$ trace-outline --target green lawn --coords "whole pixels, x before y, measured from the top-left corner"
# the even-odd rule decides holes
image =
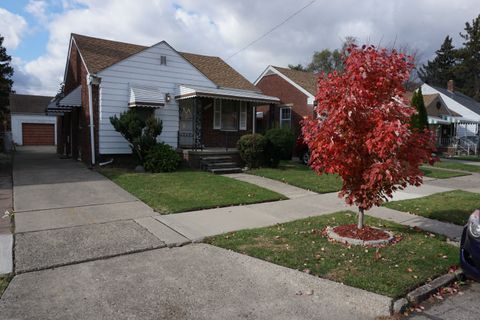
[[[401,211],[408,212],[429,218],[452,223],[459,225],[464,225],[468,220],[469,216],[475,209],[480,207],[480,194],[458,190],[440,193],[424,197],[415,199],[389,202],[383,205],[389,208]]]
[[[397,243],[381,248],[367,248],[360,246],[349,246],[331,242],[322,234],[322,230],[327,226],[355,223],[357,218],[353,212],[339,212],[333,214],[305,219],[265,228],[245,230],[226,234],[207,239],[208,243],[265,260],[283,266],[303,271],[309,270],[311,274],[377,293],[395,298],[403,296],[409,291],[435,277],[447,272],[450,266],[458,264],[458,248],[447,244],[442,236],[431,236],[424,232],[397,224],[367,216],[366,221],[369,225],[384,227],[403,238]]]
[[[470,155],[468,156],[454,156],[450,159],[462,160],[469,161],[480,162],[480,156]]]
[[[480,173],[480,166],[473,165],[456,162],[446,161],[439,161],[434,164],[434,168],[435,167],[454,170],[459,170],[477,173]],[[429,167],[431,166],[426,166]]]
[[[171,173],[133,173],[118,169],[102,169],[100,172],[126,190],[147,204],[159,213],[165,214],[226,206],[254,203],[286,199],[284,196],[269,190],[247,183],[201,171],[183,170]]]
[[[431,166],[421,166],[421,171],[426,175],[424,176],[439,179],[444,179],[463,176],[469,175],[469,173],[440,169],[435,168]]]
[[[0,297],[1,297],[4,291],[7,287],[11,279],[11,277],[0,277]]]
[[[342,185],[341,179],[336,175],[329,175],[325,174],[320,176],[311,170],[308,166],[291,161],[286,162],[282,162],[278,168],[261,168],[248,171],[248,173],[276,180],[295,186],[305,189],[320,193],[336,192],[340,190]]]

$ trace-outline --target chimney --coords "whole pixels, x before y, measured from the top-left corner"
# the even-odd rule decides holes
[[[453,93],[454,91],[454,82],[453,80],[449,80],[447,83],[447,89],[448,91]]]

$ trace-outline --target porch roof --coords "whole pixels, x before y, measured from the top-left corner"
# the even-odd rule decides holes
[[[251,102],[259,104],[279,104],[280,100],[279,98],[266,95],[257,92],[244,90],[240,90],[225,88],[211,88],[191,86],[180,85],[179,90],[180,94],[175,97],[178,100],[186,99],[190,98],[199,97],[220,98],[234,100]]]
[[[73,90],[58,101],[58,106],[63,107],[81,107],[82,105],[81,94],[82,86],[80,85]]]
[[[428,116],[428,123],[431,124],[435,125],[436,124],[443,125],[447,125],[452,124],[452,122],[441,118],[439,117],[432,116]]]

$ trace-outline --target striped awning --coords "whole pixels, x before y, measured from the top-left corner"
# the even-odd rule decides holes
[[[131,107],[136,107],[159,108],[165,106],[165,94],[157,87],[142,86],[134,85],[130,85],[130,96],[128,106]]]
[[[434,125],[447,125],[452,124],[452,122],[441,118],[439,117],[432,116],[428,116],[428,123]]]
[[[242,101],[251,102],[259,104],[279,104],[280,100],[279,98],[266,95],[259,93],[261,92],[242,90],[223,88],[212,88],[191,86],[179,85],[179,94],[175,98],[178,100],[186,99],[196,97],[204,97],[225,99]]]

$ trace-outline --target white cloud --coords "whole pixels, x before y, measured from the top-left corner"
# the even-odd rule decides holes
[[[26,74],[27,83],[16,80],[17,89],[50,91],[55,94],[55,86],[62,80],[70,32],[147,45],[151,45],[166,39],[176,50],[221,56],[225,59],[282,21],[305,4],[283,0],[261,1],[252,0],[236,1],[212,0],[118,0],[114,1],[96,0],[62,0],[63,14],[50,14],[40,8],[36,11],[49,17],[45,27],[50,32],[46,53],[34,60],[25,62],[20,70]],[[438,48],[446,35],[450,34],[459,46],[458,32],[462,31],[465,22],[471,20],[478,15],[478,0],[425,0],[385,1],[371,0],[345,0],[333,2],[318,1],[258,42],[227,61],[250,80],[254,80],[268,64],[281,65],[307,63],[315,50],[338,48],[346,35],[356,36],[360,43],[368,42],[381,45],[407,44],[422,51],[427,59]]]
[[[44,0],[30,0],[25,8],[26,11],[34,16],[42,24],[46,24],[48,20],[47,13],[47,2]]]
[[[21,41],[22,37],[27,30],[28,24],[22,16],[14,14],[0,7],[0,33],[4,38],[4,44],[7,49],[11,50],[17,48]]]

